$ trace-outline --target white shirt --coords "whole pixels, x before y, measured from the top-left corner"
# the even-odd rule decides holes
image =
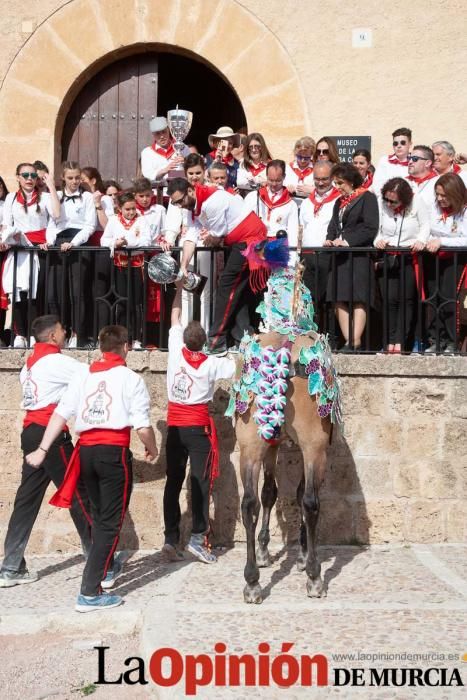
[[[390,156],[385,155],[379,161],[375,171],[372,186],[373,191],[379,198],[381,195],[381,189],[388,180],[397,177],[406,178],[408,174],[408,165],[401,165],[394,155]]]
[[[295,189],[299,184],[301,185],[314,186],[313,171],[300,180],[299,175],[295,172],[293,168],[300,170],[296,161],[293,161],[292,164],[287,164],[284,182],[284,186],[289,187],[287,186],[292,185]],[[304,170],[311,166],[309,165]]]
[[[109,247],[113,253],[115,246],[115,242],[120,238],[125,238],[127,242],[125,248],[148,247],[151,245],[150,238],[150,228],[145,216],[136,216],[133,225],[128,229],[121,223],[118,216],[112,216],[107,223],[100,242],[101,247]],[[139,254],[133,250],[132,255]],[[120,248],[116,250],[124,250],[124,248]]]
[[[165,227],[166,211],[162,205],[157,204],[153,204],[145,210],[139,215],[143,216],[149,227],[150,237],[150,241],[149,245],[156,245],[158,240],[162,235]]]
[[[75,430],[79,434],[92,429],[111,429],[116,430],[129,427],[136,429],[150,427],[150,397],[144,381],[139,375],[125,366],[118,366],[105,371],[93,372],[86,366],[85,371],[75,378],[68,387],[56,409],[57,414],[67,421],[74,415],[75,419]]]
[[[378,197],[379,215],[380,227],[377,235],[374,240],[374,244],[381,240],[385,240],[391,246],[409,247],[416,241],[420,241],[424,243],[428,240],[430,231],[430,217],[429,212],[423,200],[416,193],[414,195],[411,206],[402,213],[395,213]]]
[[[276,233],[281,230],[286,230],[288,235],[289,246],[296,246],[298,238],[298,208],[295,202],[291,199],[287,202],[279,206],[274,206],[271,209],[261,198],[258,191],[248,193],[243,202],[244,216],[251,212],[256,213],[266,226],[268,237],[275,237]],[[268,190],[269,197],[274,205],[274,195]],[[275,198],[277,200],[282,196],[284,189],[279,192]]]
[[[308,196],[302,203],[300,209],[300,222],[303,226],[303,247],[322,247],[326,239],[328,226],[331,219],[335,202],[337,198],[322,205],[316,214],[314,212],[314,205]],[[316,198],[319,203],[328,196],[332,190],[332,188],[321,196],[316,193]]]
[[[424,202],[429,212],[432,206],[436,203],[435,190],[435,185],[440,176],[437,176],[424,181],[425,182],[418,183],[408,177],[406,178],[412,189]]]
[[[86,191],[82,192],[80,197],[78,192],[72,195],[58,191],[57,195],[61,203],[59,220],[55,222],[53,220],[49,222],[46,234],[48,245],[54,245],[58,234],[67,229],[71,228],[79,230],[71,241],[73,247],[84,245],[97,228],[97,215],[93,197],[91,193]],[[66,199],[72,197],[75,199]]]
[[[237,172],[237,188],[245,188],[250,187],[254,185],[262,185],[266,184],[266,167],[256,176],[249,170],[244,166],[244,162],[242,161],[239,166]]]
[[[193,213],[189,211],[187,230],[184,239],[192,242],[197,243],[199,238],[200,233],[203,228],[207,228],[212,236],[223,237],[239,224],[245,217],[243,210],[244,202],[224,190],[217,190],[203,202],[200,212],[199,217],[193,217]]]
[[[430,220],[430,239],[441,239],[441,246],[463,247],[467,247],[467,207],[460,213],[454,216],[449,216],[443,221],[442,213],[436,203],[431,209]]]
[[[167,380],[168,399],[173,402],[188,405],[207,403],[212,400],[216,381],[222,379],[230,379],[235,371],[235,360],[210,356],[196,369],[187,362],[182,353],[184,328],[180,325],[175,325],[169,330]]]
[[[20,381],[22,389],[22,397],[21,408],[30,411],[41,409],[51,404],[58,404],[69,384],[77,375],[85,370],[87,366],[68,356],[58,353],[53,353],[42,357],[34,363],[29,370],[25,364],[20,373]]]
[[[158,173],[166,167],[170,159],[164,155],[155,152],[151,145],[142,150],[141,155],[141,169],[142,175],[152,181],[158,179]],[[183,164],[177,168],[170,170],[169,173],[164,175],[164,179],[174,177],[183,177]],[[190,154],[190,150],[188,146],[185,145],[181,154],[184,158]]]
[[[41,193],[39,203],[39,211],[37,211],[37,203],[27,207],[27,213],[23,206],[17,200],[16,192],[11,192],[6,197],[3,209],[3,223],[2,240],[6,239],[8,235],[17,232],[27,233],[28,232],[46,229],[49,221],[53,216],[51,198],[49,193]]]

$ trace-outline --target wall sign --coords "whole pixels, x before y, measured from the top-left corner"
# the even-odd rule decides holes
[[[340,160],[343,162],[352,162],[352,157],[355,151],[364,148],[371,152],[371,136],[331,136],[336,142]]]

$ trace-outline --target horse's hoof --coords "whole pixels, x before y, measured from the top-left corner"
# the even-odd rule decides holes
[[[299,557],[297,559],[296,565],[297,569],[299,572],[303,572],[306,568],[306,557],[303,557],[299,555]]]
[[[315,598],[325,597],[326,593],[322,579],[320,577],[316,579],[308,579],[306,589],[307,587],[307,593],[308,597]]]
[[[256,553],[256,562],[258,567],[261,568],[265,568],[271,566],[271,561],[270,556],[268,550],[262,550],[258,549]]]
[[[251,604],[252,603],[257,604],[261,604],[263,600],[261,586],[258,584],[254,586],[250,586],[247,584],[244,589],[243,594],[244,592],[244,599],[245,603]]]

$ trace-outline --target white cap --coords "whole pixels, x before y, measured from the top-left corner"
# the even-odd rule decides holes
[[[149,126],[151,132],[153,133],[157,132],[162,131],[168,127],[167,119],[166,118],[161,116],[157,116],[150,121]]]

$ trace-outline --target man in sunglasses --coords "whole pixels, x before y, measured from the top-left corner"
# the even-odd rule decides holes
[[[435,183],[439,176],[433,167],[434,159],[434,154],[430,147],[422,145],[416,145],[408,158],[409,162],[407,179],[412,188],[414,193],[418,194],[430,210],[435,201]]]
[[[393,141],[393,153],[387,156],[383,156],[378,163],[374,176],[372,189],[377,196],[380,197],[382,187],[390,178],[399,177],[405,178],[408,174],[408,157],[412,144],[412,131],[406,127],[397,129],[392,133]]]

